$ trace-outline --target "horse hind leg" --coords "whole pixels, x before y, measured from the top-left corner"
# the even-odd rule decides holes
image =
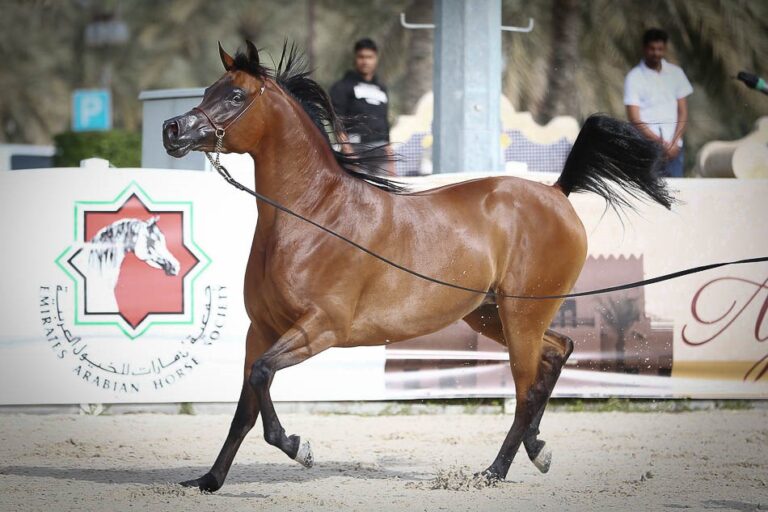
[[[544,358],[545,354],[551,354],[550,348],[545,350],[544,334],[559,306],[560,301],[541,301],[524,303],[502,298],[499,302],[499,314],[508,348],[517,401],[513,423],[497,456],[492,463],[483,473],[488,479],[500,480],[505,478],[516,454],[524,440],[539,429],[533,426],[543,410],[549,395],[548,387],[553,387],[555,379],[544,377],[549,373]]]
[[[540,365],[541,377],[545,383],[546,395],[523,440],[526,451],[530,459],[542,473],[548,472],[551,464],[551,452],[543,440],[538,439],[540,422],[547,404],[561,372],[574,347],[572,340],[566,336],[551,330],[547,330],[544,335],[544,343]]]
[[[547,473],[551,464],[551,452],[546,446],[545,441],[538,439],[540,423],[549,398],[557,381],[561,370],[573,349],[573,343],[570,338],[548,329],[543,336],[542,354],[539,366],[546,390],[546,397],[542,402],[523,440],[529,458],[542,473]],[[468,325],[477,332],[505,346],[507,345],[503,330],[503,325],[496,305],[490,304],[480,307],[464,318]]]
[[[462,319],[474,330],[480,334],[489,338],[497,342],[503,346],[507,346],[506,340],[504,336],[502,324],[496,304],[486,304],[477,308],[471,313]]]

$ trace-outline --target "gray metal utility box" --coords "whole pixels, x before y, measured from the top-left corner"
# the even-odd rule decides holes
[[[167,119],[183,114],[199,104],[204,94],[204,88],[191,88],[189,89],[172,89],[144,91],[140,93],[139,98],[143,103],[142,152],[141,166],[145,168],[208,170],[210,166],[202,152],[192,152],[179,160],[167,154],[163,146],[162,133],[162,124]]]

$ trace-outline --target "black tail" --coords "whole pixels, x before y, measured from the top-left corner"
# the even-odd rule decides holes
[[[611,207],[618,210],[625,207],[635,209],[628,199],[651,199],[669,209],[674,201],[660,174],[664,162],[662,146],[647,139],[632,124],[603,115],[592,115],[586,121],[577,138],[565,164],[564,169],[557,182],[566,195],[572,192],[587,191],[593,192],[603,197]],[[621,192],[608,183],[613,182],[621,187]]]

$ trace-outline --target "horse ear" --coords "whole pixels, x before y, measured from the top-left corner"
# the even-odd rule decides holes
[[[155,226],[160,217],[156,216],[153,216],[146,223],[148,228]]]
[[[258,50],[254,44],[254,43],[249,40],[246,40],[247,52],[247,56],[249,61],[257,65],[259,64],[259,55]]]
[[[219,40],[218,46],[220,57],[223,65],[226,71],[230,71],[234,65],[234,61],[233,57],[228,54],[223,48]]]

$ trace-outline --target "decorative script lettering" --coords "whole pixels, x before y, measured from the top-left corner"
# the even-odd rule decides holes
[[[682,331],[682,339],[688,346],[699,346],[710,343],[723,335],[754,301],[761,301],[754,323],[753,335],[756,342],[761,343],[768,340],[768,331],[765,324],[768,311],[768,278],[762,282],[755,281],[739,277],[732,277],[728,276],[711,280],[700,287],[693,297],[691,304],[691,313],[696,323],[684,325]],[[745,374],[743,380],[757,381],[765,377],[768,372],[768,353],[754,363]],[[719,283],[735,284],[744,289],[746,293],[736,298],[723,296],[721,287],[715,286]],[[714,303],[723,304],[722,309],[713,314],[705,316],[702,310],[704,301],[708,306]],[[701,331],[702,326],[707,333],[698,338],[690,333],[696,326],[696,331]]]

